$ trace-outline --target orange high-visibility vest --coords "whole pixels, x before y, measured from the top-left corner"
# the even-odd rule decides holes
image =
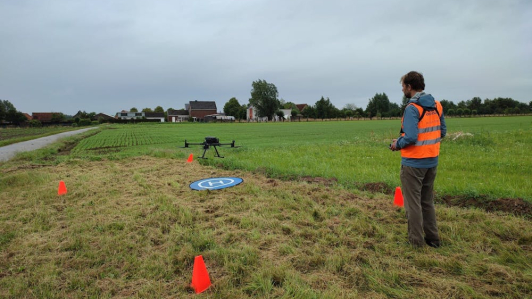
[[[416,143],[405,147],[406,148],[401,149],[401,156],[405,158],[414,158],[418,159],[438,157],[439,153],[441,137],[441,127],[440,116],[442,115],[443,109],[439,101],[436,101],[436,109],[432,110],[428,110],[417,104],[413,103],[408,104],[417,108],[420,116],[418,124],[418,137]],[[403,127],[404,116],[403,115],[402,124],[401,136],[404,136]]]

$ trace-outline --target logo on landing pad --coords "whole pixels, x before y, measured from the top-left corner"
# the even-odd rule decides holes
[[[209,178],[196,181],[190,184],[190,188],[194,190],[215,190],[222,189],[235,186],[243,182],[242,178],[230,177],[221,177],[217,178]]]

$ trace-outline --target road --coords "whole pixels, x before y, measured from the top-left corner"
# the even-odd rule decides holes
[[[8,161],[10,159],[20,152],[32,151],[38,149],[42,148],[60,139],[77,134],[90,130],[98,127],[92,127],[73,131],[65,132],[54,135],[43,137],[36,139],[0,147],[0,162]]]

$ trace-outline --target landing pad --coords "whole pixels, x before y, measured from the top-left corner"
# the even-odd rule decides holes
[[[227,188],[232,187],[238,185],[243,182],[243,179],[235,177],[219,177],[217,178],[208,178],[196,181],[190,184],[190,188],[194,190],[215,190]]]

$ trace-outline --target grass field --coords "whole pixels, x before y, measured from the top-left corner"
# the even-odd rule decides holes
[[[0,128],[0,146],[4,146],[15,143],[30,140],[37,138],[48,136],[64,132],[79,129],[79,128],[59,126],[54,127],[28,128]]]
[[[443,244],[441,248],[414,249],[406,243],[406,222],[404,210],[392,206],[393,196],[385,193],[364,191],[364,186],[398,186],[399,154],[387,151],[389,140],[396,136],[398,121],[347,122],[258,124],[200,124],[111,126],[90,137],[77,136],[39,151],[21,154],[0,167],[0,297],[59,298],[97,297],[182,298],[406,298],[524,298],[532,296],[532,233],[529,217],[506,213],[437,205],[437,216]],[[531,155],[527,153],[531,143],[532,117],[448,119],[449,137],[443,144],[437,186],[439,194],[494,198],[521,197],[530,200]],[[212,151],[207,153],[208,160],[185,162],[190,153],[201,155],[201,148],[179,149],[185,141],[201,141],[206,136],[217,136],[223,142],[235,139],[239,149],[219,149],[226,159],[212,159]],[[191,191],[187,185],[200,178],[237,175],[245,181],[237,187],[209,192]],[[193,257],[202,254],[214,285],[201,295],[195,295],[190,288]],[[58,180],[65,180],[68,195],[57,196]],[[459,132],[472,134],[456,138]]]
[[[399,185],[400,153],[388,151],[389,142],[397,136],[400,121],[379,121],[272,123],[196,124],[170,125],[118,126],[84,140],[72,150],[73,156],[94,159],[117,159],[145,154],[179,158],[187,157],[191,153],[202,156],[203,150],[198,146],[187,149],[177,149],[187,140],[191,142],[202,142],[205,136],[216,136],[223,142],[234,140],[243,147],[236,149],[219,148],[226,159],[212,159],[214,151],[209,151],[206,156],[210,158],[202,163],[213,165],[223,164],[225,168],[260,171],[272,177],[320,177],[337,179],[339,184],[347,188],[357,187],[369,183],[384,183],[389,189]],[[490,118],[461,119],[457,118],[448,119],[448,137],[443,140],[435,191],[441,195],[495,198],[522,198],[532,203],[532,153],[532,117],[494,117]]]

